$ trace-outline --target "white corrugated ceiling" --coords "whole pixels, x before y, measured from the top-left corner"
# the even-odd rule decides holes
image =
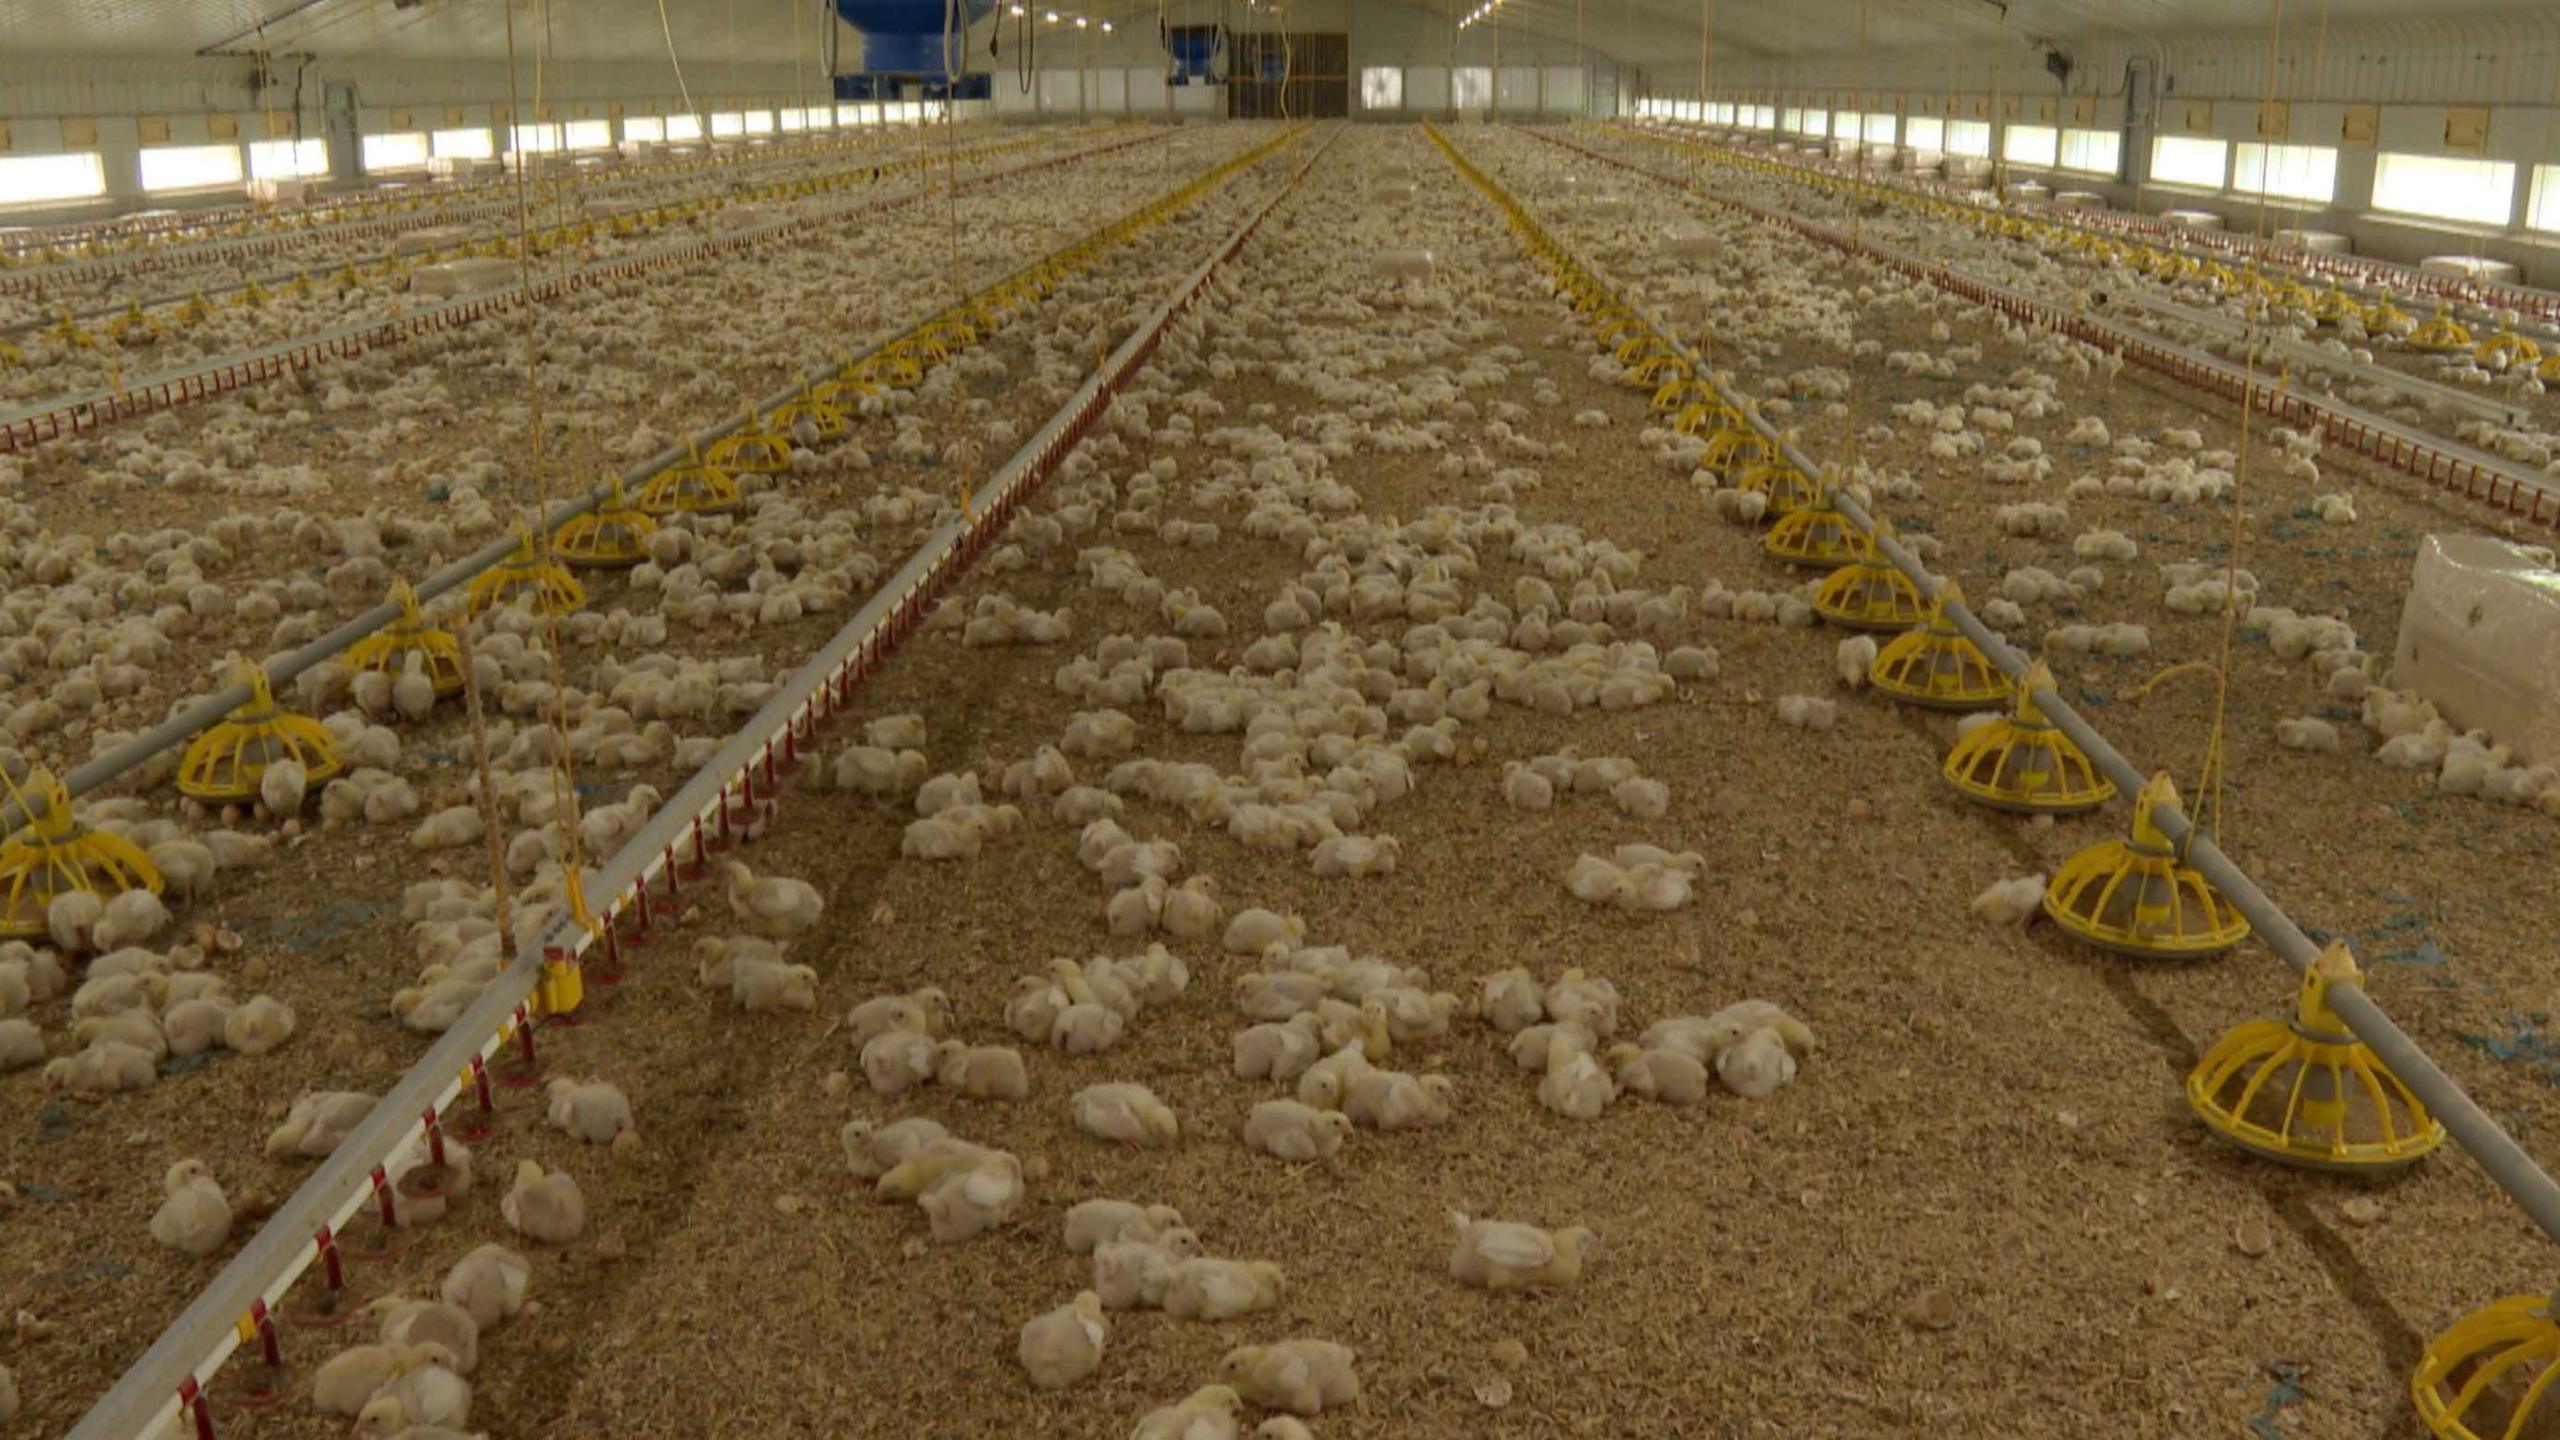
[[[2269,0],[1503,0],[1498,23],[1511,31],[1574,40],[1668,76],[1696,66],[1705,14],[1714,55],[1757,58],[1948,46],[2244,31],[2268,24]],[[507,53],[505,0],[72,0],[0,0],[0,30],[20,52],[175,57],[214,47],[348,58],[489,59]],[[686,63],[788,63],[817,46],[825,0],[664,0],[666,22]],[[645,61],[665,55],[659,0],[552,0],[541,7],[556,57],[580,61]],[[2555,0],[2326,0],[2323,6],[2297,0],[2286,6],[2286,25],[2448,17],[2467,14],[2543,14]],[[1270,26],[1273,7],[1177,0],[1177,20],[1229,14],[1245,29]],[[1151,28],[1156,6],[1143,0],[1087,0],[1073,8]],[[532,0],[515,0],[520,54],[531,48],[537,7]],[[1476,0],[1421,0],[1417,7],[1454,17]],[[1321,29],[1339,22],[1338,6],[1303,0],[1293,10],[1327,9]],[[1353,11],[1405,0],[1343,0]]]

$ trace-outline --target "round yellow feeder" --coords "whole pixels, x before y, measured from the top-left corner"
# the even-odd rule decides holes
[[[447,697],[460,693],[465,686],[459,644],[452,633],[425,620],[414,588],[404,580],[396,583],[389,598],[401,608],[401,616],[380,630],[350,645],[345,657],[352,670],[404,674],[415,656],[432,683],[436,696]]]
[[[76,891],[92,893],[104,901],[131,890],[162,891],[164,879],[142,849],[118,835],[89,829],[76,823],[67,787],[47,769],[32,770],[25,786],[7,785],[7,793],[27,818],[17,833],[0,846],[0,939],[39,938],[47,933],[47,909],[56,896]]]
[[[268,765],[289,760],[301,764],[309,787],[336,775],[342,767],[332,738],[316,720],[280,709],[274,700],[264,668],[243,660],[236,663],[235,682],[248,686],[250,697],[225,720],[204,732],[190,744],[181,761],[176,782],[179,792],[193,799],[222,804],[257,800],[261,780]]]
[[[2475,348],[2474,357],[2482,366],[2495,370],[2538,365],[2543,358],[2542,347],[2508,325]]]
[[[2180,802],[2170,777],[2163,771],[2137,794],[2131,837],[2088,846],[2063,864],[2045,890],[2044,910],[2056,924],[2099,949],[2131,957],[2173,959],[2201,957],[2224,951],[2250,934],[2249,922],[2197,871],[2183,863],[2154,817],[2157,810],[2177,810]]]
[[[762,429],[750,411],[740,429],[713,442],[705,457],[709,465],[734,474],[781,474],[789,470],[791,445],[787,436]]]
[[[2313,1168],[2367,1173],[2399,1169],[2417,1161],[2442,1143],[2446,1133],[2420,1100],[2351,1033],[2327,1003],[2328,986],[2361,978],[2353,956],[2344,943],[2332,943],[2304,974],[2293,1020],[2260,1019],[2234,1028],[2209,1049],[2187,1079],[2187,1100],[2199,1118],[2218,1135],[2263,1158]]]
[[[772,423],[787,434],[803,418],[809,420],[821,438],[833,438],[846,433],[849,423],[844,413],[833,405],[818,398],[804,385],[799,397],[777,408],[771,416]]]
[[[530,595],[544,614],[556,615],[577,609],[586,602],[584,587],[560,564],[537,555],[531,531],[520,521],[515,528],[517,545],[512,555],[474,577],[469,583],[467,612],[474,616],[495,605],[509,603],[520,596]]]
[[[1855,558],[1825,578],[1816,593],[1815,610],[1823,617],[1848,628],[1872,630],[1903,630],[1920,624],[1927,610],[1914,584],[1895,567],[1879,559],[1872,538],[1862,535],[1854,540]]]
[[[2113,798],[2118,790],[2077,744],[2053,725],[2033,698],[2037,690],[2053,686],[2051,671],[2039,660],[2017,679],[2014,709],[2009,716],[1979,726],[1959,739],[1942,766],[1943,777],[1963,794],[1992,808],[2031,813],[2071,813],[2095,808]]]
[[[656,521],[628,501],[618,475],[609,482],[607,496],[592,510],[562,523],[552,536],[552,549],[571,565],[589,568],[625,568],[636,564],[644,557],[646,541],[658,528]]]
[[[2008,699],[2010,683],[1975,643],[1947,616],[1947,606],[1963,601],[1959,587],[1951,580],[1943,582],[1930,604],[1924,627],[1903,633],[1885,644],[1870,664],[1869,681],[1876,688],[1905,702],[1931,708],[1973,710]]]
[[[2473,340],[2468,330],[2452,318],[2448,307],[2440,305],[2432,316],[2409,333],[2406,343],[2412,349],[2429,353],[2448,353],[2473,349]]]
[[[2547,1425],[2536,1426],[2534,1414],[2560,1371],[2560,1325],[2551,1296],[2507,1296],[2461,1318],[2425,1348],[2411,1382],[2411,1395],[2423,1422],[2432,1434],[2447,1440],[2513,1440],[2550,1433]]]
[[[1820,499],[1820,492],[1815,483],[1791,464],[1781,460],[1764,460],[1743,468],[1734,483],[1738,489],[1765,493],[1768,497],[1768,514],[1782,517],[1814,504]]]
[[[1856,545],[1862,534],[1835,507],[1829,487],[1819,487],[1813,502],[1784,514],[1764,536],[1763,547],[1768,554],[1785,563],[1802,567],[1833,569],[1852,563],[1857,557]]]
[[[688,462],[661,471],[643,484],[635,500],[640,509],[654,517],[683,513],[723,513],[737,509],[742,502],[739,486],[726,471],[705,461],[698,450],[688,441]]]
[[[2317,297],[2312,313],[2314,320],[2320,324],[2337,325],[2352,314],[2361,320],[2363,308],[2349,295],[2333,283]]]

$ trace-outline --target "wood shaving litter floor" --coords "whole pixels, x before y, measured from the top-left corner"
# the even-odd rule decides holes
[[[1960,916],[1978,882],[2113,832],[2117,814],[2030,832],[1955,804],[1931,774],[1945,724],[1860,701],[1828,738],[1777,729],[1749,695],[1827,689],[1831,637],[1702,622],[1727,672],[1670,707],[1563,722],[1498,710],[1483,764],[1424,771],[1418,795],[1376,817],[1407,849],[1392,879],[1329,883],[1141,805],[1132,833],[1175,837],[1228,901],[1303,910],[1318,937],[1427,967],[1448,988],[1509,962],[1581,963],[1625,986],[1634,1023],[1757,993],[1783,1000],[1824,1032],[1827,1049],[1776,1099],[1673,1112],[1627,1102],[1589,1126],[1555,1120],[1477,1029],[1402,1067],[1446,1069],[1461,1086],[1458,1119],[1425,1136],[1360,1136],[1333,1165],[1302,1171],[1242,1152],[1227,1136],[1262,1089],[1227,1073],[1230,962],[1197,949],[1194,991],[1100,1058],[1031,1055],[1035,1098],[1017,1106],[824,1100],[820,1079],[853,1059],[819,1021],[741,1022],[653,968],[632,998],[743,1082],[709,1122],[653,1129],[651,1155],[681,1150],[690,1197],[598,1220],[625,1240],[616,1263],[573,1252],[534,1332],[545,1375],[492,1392],[484,1425],[647,1434],[1124,1432],[1137,1415],[1206,1381],[1223,1349],[1246,1340],[1320,1333],[1361,1347],[1366,1406],[1317,1426],[1326,1435],[1899,1434],[1935,1427],[2175,1436],[2233,1431],[2269,1410],[2274,1366],[2298,1367],[2305,1396],[2277,1417],[2300,1434],[2413,1432],[2403,1392],[2413,1335],[2514,1283],[2522,1226],[2472,1168],[2445,1158],[2388,1191],[2385,1225],[2340,1229],[2334,1203],[2359,1189],[2269,1170],[2209,1144],[2175,1098],[2186,1050],[2288,990],[2262,951],[2179,969],[2126,969],[2049,935],[1979,931]],[[787,808],[758,865],[820,880],[845,931],[822,965],[826,1011],[930,979],[955,995],[964,1035],[993,1042],[1009,982],[1052,956],[1132,950],[1100,932],[1101,891],[1054,822],[1037,821],[974,864],[892,862],[902,812],[813,794]],[[1536,427],[1581,447],[1522,508],[1654,546],[1646,579],[1762,576],[1751,536],[1698,522],[1683,496],[1642,483],[1641,398],[1582,380],[1578,358],[1538,343],[1555,330],[1506,237],[1411,140],[1358,135],[1329,166],[1393,148],[1426,177],[1422,203],[1382,223],[1278,229],[1248,256],[1257,290],[1312,304],[1328,260],[1368,248],[1380,224],[1441,246],[1464,290],[1558,372],[1568,400]],[[1286,1263],[1293,1291],[1281,1314],[1217,1327],[1123,1314],[1097,1380],[1054,1397],[1030,1393],[1009,1359],[1015,1328],[1086,1282],[1056,1238],[1062,1208],[1096,1193],[1182,1205],[1214,1253]],[[976,579],[952,603],[989,589],[1099,613],[1072,648],[974,652],[934,639],[890,667],[866,708],[926,714],[937,768],[1003,762],[1053,739],[1073,708],[1045,679],[1101,630],[1154,628],[1053,571]],[[930,1246],[911,1207],[877,1205],[843,1174],[832,1136],[844,1117],[914,1113],[1053,1166],[1019,1227],[953,1249]],[[1580,1290],[1501,1302],[1446,1281],[1447,1208],[1598,1228],[1609,1248]],[[1675,785],[1674,819],[1641,826],[1586,800],[1531,818],[1500,806],[1497,762],[1566,744],[1635,756]],[[1697,910],[1664,920],[1588,911],[1555,881],[1573,851],[1641,837],[1701,848],[1714,878]],[[1176,1152],[1130,1156],[1068,1131],[1064,1096],[1105,1077],[1151,1083],[1188,1121]],[[1297,562],[1237,537],[1213,556],[1130,541],[1154,570],[1244,617]],[[1473,498],[1420,462],[1364,458],[1342,468],[1380,515]],[[2338,760],[2347,783],[2303,787],[2333,820],[2405,779]],[[2322,824],[2332,876],[2397,857],[2350,826]],[[1504,1409],[1475,1399],[1502,1338],[1529,1347]],[[1211,388],[1230,405],[1306,400],[1252,378]],[[1950,1329],[1920,1330],[1904,1316],[1931,1289],[1955,1300]],[[1233,743],[1172,740],[1150,719],[1144,753],[1192,759]],[[2463,870],[2421,854],[2395,880],[2454,889]],[[2501,1109],[2535,1103],[2531,1086],[2491,1071],[2483,1098]],[[1594,434],[1560,424],[1584,404],[1609,408],[1619,426]],[[2420,1009],[2411,1024],[2441,1054],[2452,1019]],[[2240,1255],[2234,1237],[2262,1224],[2270,1254]],[[1875,823],[1840,818],[1852,795],[1875,805]]]

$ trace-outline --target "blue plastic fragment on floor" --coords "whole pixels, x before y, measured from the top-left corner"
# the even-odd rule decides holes
[[[385,908],[362,902],[342,901],[332,903],[310,912],[284,917],[260,928],[270,932],[290,953],[303,954],[333,944],[366,924]]]
[[[2460,1041],[2498,1060],[2525,1066],[2546,1083],[2560,1084],[2560,1044],[2543,1032],[2550,1018],[2546,1012],[2528,1012],[2507,1018],[2508,1033],[2502,1035],[2465,1032],[2457,1036]]]
[[[2285,1432],[2277,1421],[2283,1410],[2302,1403],[2306,1396],[2301,1380],[2300,1366],[2278,1363],[2262,1367],[2273,1381],[2260,1413],[2250,1418],[2246,1426],[2253,1440],[2284,1440]]]

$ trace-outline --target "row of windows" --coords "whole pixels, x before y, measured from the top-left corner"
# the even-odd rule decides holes
[[[2154,140],[2148,179],[2153,183],[2326,205],[2335,200],[2338,150],[2328,147],[2271,144],[2161,135]],[[2513,162],[2388,151],[2378,153],[2371,207],[2385,213],[2492,226],[2506,226],[2514,214],[2517,168]],[[1855,114],[1710,102],[1650,99],[1640,103],[1640,113],[1818,138],[1863,137],[1867,144],[1893,144],[1895,115]],[[2121,137],[2117,132],[2010,123],[1999,134],[2002,160],[2031,168],[2113,175],[2121,171]],[[1915,117],[1900,120],[1903,145],[1982,159],[1991,155],[1992,129],[1987,122]],[[2560,232],[2560,164],[2536,167],[2526,222],[2529,229]]]
[[[138,152],[138,181],[143,192],[170,193],[237,186],[248,179],[324,176],[330,168],[324,139],[308,139],[147,147]],[[54,204],[97,198],[108,193],[105,161],[97,151],[0,158],[0,207]],[[915,102],[712,113],[707,124],[713,137],[746,136],[883,123],[913,122],[938,116],[940,107]],[[423,170],[432,158],[492,160],[497,154],[496,133],[490,126],[367,134],[360,141],[360,165],[367,174]],[[594,152],[614,146],[613,122],[594,119],[511,126],[510,148],[523,153]],[[624,141],[654,143],[700,141],[706,130],[702,115],[632,116],[622,122]]]

